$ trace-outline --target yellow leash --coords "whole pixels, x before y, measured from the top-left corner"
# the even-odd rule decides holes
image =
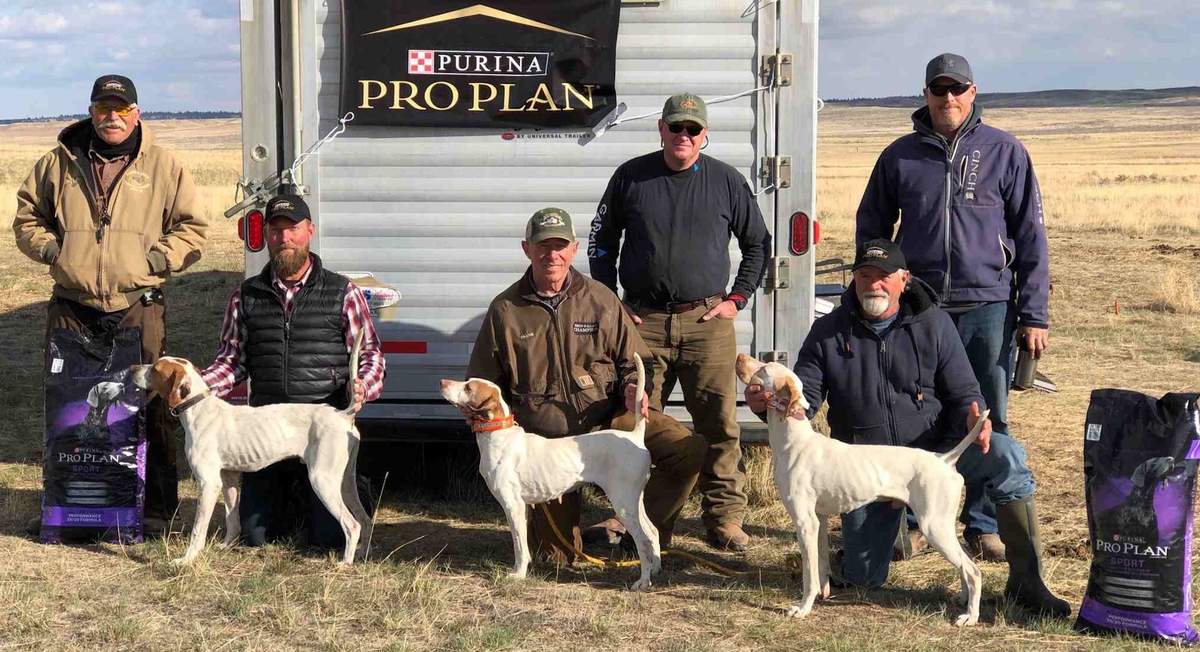
[[[577,547],[565,537],[558,527],[545,503],[539,504],[553,532],[563,546],[570,549],[587,563],[604,568],[623,568],[640,566],[640,560],[628,560],[620,561],[595,557]],[[682,550],[667,549],[660,552],[662,556],[673,556],[688,559],[717,572],[730,577],[741,577],[756,576],[761,573],[757,571],[735,571],[719,564]]]

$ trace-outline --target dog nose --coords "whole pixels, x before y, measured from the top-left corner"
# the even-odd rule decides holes
[[[442,379],[440,382],[442,390],[448,389],[454,381],[447,379]]]

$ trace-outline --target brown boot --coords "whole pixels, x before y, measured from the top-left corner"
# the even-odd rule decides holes
[[[901,561],[910,559],[924,552],[928,549],[928,543],[926,538],[920,530],[916,529],[906,530],[902,527],[898,533],[893,550],[892,561]]]
[[[1022,608],[1040,615],[1057,618],[1067,618],[1070,614],[1070,605],[1053,595],[1043,582],[1041,562],[1041,550],[1034,501],[1031,497],[997,507],[997,519],[1000,536],[1005,544],[1006,556],[1010,567],[1008,580],[1004,592],[1007,597]]]
[[[719,525],[707,531],[706,541],[712,547],[722,551],[744,552],[750,541],[750,536],[744,532],[739,524],[729,523]]]
[[[999,535],[995,533],[983,533],[973,530],[967,530],[963,533],[967,552],[974,559],[995,563],[1006,562],[1005,547]]]
[[[626,529],[619,519],[615,517],[611,517],[585,528],[582,533],[582,540],[584,544],[591,545],[601,544],[616,545],[620,542],[622,535],[626,534]]]

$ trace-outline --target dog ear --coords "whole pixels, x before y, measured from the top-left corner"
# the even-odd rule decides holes
[[[87,396],[87,404],[92,408],[98,407],[99,401],[99,391],[100,385],[96,384],[90,389]]]
[[[174,408],[180,404],[190,393],[190,383],[186,369],[177,366],[174,367],[168,380],[170,387],[169,394],[165,397],[168,407]]]
[[[783,380],[782,392],[786,393],[788,397],[788,414],[794,414],[801,410],[806,416],[810,406],[804,396],[800,385],[795,378],[789,376]]]
[[[735,365],[738,378],[745,384],[752,384],[754,376],[765,364],[744,353],[739,353]]]

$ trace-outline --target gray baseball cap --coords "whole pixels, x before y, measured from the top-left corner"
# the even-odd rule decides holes
[[[548,207],[535,212],[529,220],[526,226],[524,240],[530,244],[534,244],[548,239],[557,238],[572,242],[576,240],[570,215],[564,210],[552,207]]]
[[[669,97],[663,107],[662,120],[669,124],[691,121],[705,128],[708,128],[706,104],[703,99],[693,93],[682,93]]]
[[[973,83],[973,75],[970,65],[966,59],[960,55],[951,53],[942,53],[930,60],[926,66],[925,85],[927,86],[939,77],[947,77],[961,83]]]

